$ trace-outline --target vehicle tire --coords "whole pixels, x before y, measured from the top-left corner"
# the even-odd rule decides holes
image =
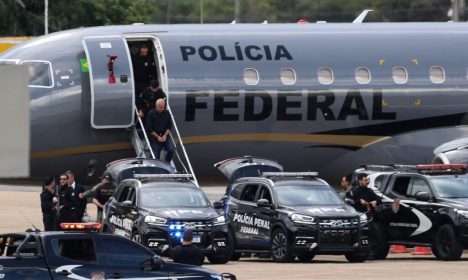
[[[307,253],[300,255],[297,256],[299,260],[299,261],[304,262],[304,263],[309,262],[315,257],[315,253],[307,252],[309,253]]]
[[[290,262],[293,260],[291,247],[289,243],[287,232],[281,228],[277,228],[273,233],[271,240],[271,249],[270,247],[271,255],[272,259],[277,262]]]
[[[228,234],[228,240],[227,245],[225,250],[222,251],[225,253],[218,255],[213,252],[207,255],[207,258],[211,264],[224,264],[231,260],[233,255],[234,249],[234,243],[233,238],[231,234]]]
[[[229,260],[234,261],[238,261],[241,257],[242,253],[233,253],[231,259]]]
[[[458,239],[455,231],[452,225],[446,224],[441,226],[437,232],[434,244],[434,254],[437,258],[448,261],[454,260],[458,260],[461,256],[463,252],[463,247]]]
[[[366,249],[360,249],[360,250],[350,253],[346,253],[345,256],[348,261],[352,263],[357,263],[366,261],[369,258],[370,250]]]
[[[387,237],[383,225],[379,223],[374,223],[372,227],[372,231],[370,233],[370,250],[371,250],[370,254],[373,260],[384,260],[387,256],[389,252],[390,248]]]
[[[141,244],[141,236],[139,232],[137,231],[139,230],[134,230],[132,231],[132,235],[131,237],[132,241],[137,242],[135,243]]]

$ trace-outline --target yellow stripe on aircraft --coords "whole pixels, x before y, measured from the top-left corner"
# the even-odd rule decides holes
[[[325,135],[303,134],[260,133],[258,134],[232,134],[210,135],[183,137],[184,145],[205,143],[228,142],[240,142],[244,141],[265,142],[291,142],[318,143],[356,147],[365,147],[390,138],[385,136],[368,136],[346,135]],[[107,152],[127,150],[132,150],[133,148],[130,142],[119,143],[74,147],[32,153],[30,159],[34,160],[38,159],[58,157],[77,155],[90,153]]]

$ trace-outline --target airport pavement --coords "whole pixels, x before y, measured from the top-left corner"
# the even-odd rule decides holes
[[[414,256],[410,254],[390,254],[386,261],[370,261],[363,263],[352,264],[347,262],[344,256],[316,256],[311,263],[296,263],[282,264],[274,263],[267,259],[251,258],[243,258],[239,261],[228,263],[224,265],[212,265],[205,262],[205,266],[220,272],[229,272],[236,275],[237,279],[252,280],[277,280],[288,279],[292,280],[305,279],[338,279],[343,280],[354,279],[379,280],[383,279],[414,280],[435,280],[446,279],[457,280],[466,279],[468,274],[468,251],[465,252],[461,260],[453,262],[437,261],[434,256]],[[31,186],[18,186],[0,185],[0,233],[22,231],[34,225],[39,228],[43,227],[42,222],[39,197],[41,187]],[[205,187],[204,191],[212,202],[224,194],[225,187]],[[88,204],[90,216],[95,217],[95,208],[93,204]]]

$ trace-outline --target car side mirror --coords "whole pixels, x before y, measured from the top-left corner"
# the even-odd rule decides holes
[[[224,207],[224,202],[220,200],[221,201],[216,201],[213,203],[213,207],[216,209],[223,209]]]
[[[266,199],[259,199],[257,202],[257,206],[260,207],[271,207],[271,206],[270,202]]]
[[[163,262],[160,256],[158,255],[154,255],[151,261],[151,266],[153,270],[156,270],[160,269],[163,263]]]
[[[349,205],[352,206],[354,205],[354,200],[353,200],[349,198],[344,198],[344,202]]]
[[[415,195],[416,200],[421,201],[430,201],[431,197],[429,193],[427,192],[417,192]]]
[[[128,209],[134,208],[133,207],[133,203],[129,200],[125,200],[127,201],[123,201],[121,205],[125,208]]]

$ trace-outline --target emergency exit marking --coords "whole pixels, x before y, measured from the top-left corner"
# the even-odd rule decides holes
[[[109,42],[105,43],[100,43],[100,48],[105,49],[112,48],[112,44]]]

